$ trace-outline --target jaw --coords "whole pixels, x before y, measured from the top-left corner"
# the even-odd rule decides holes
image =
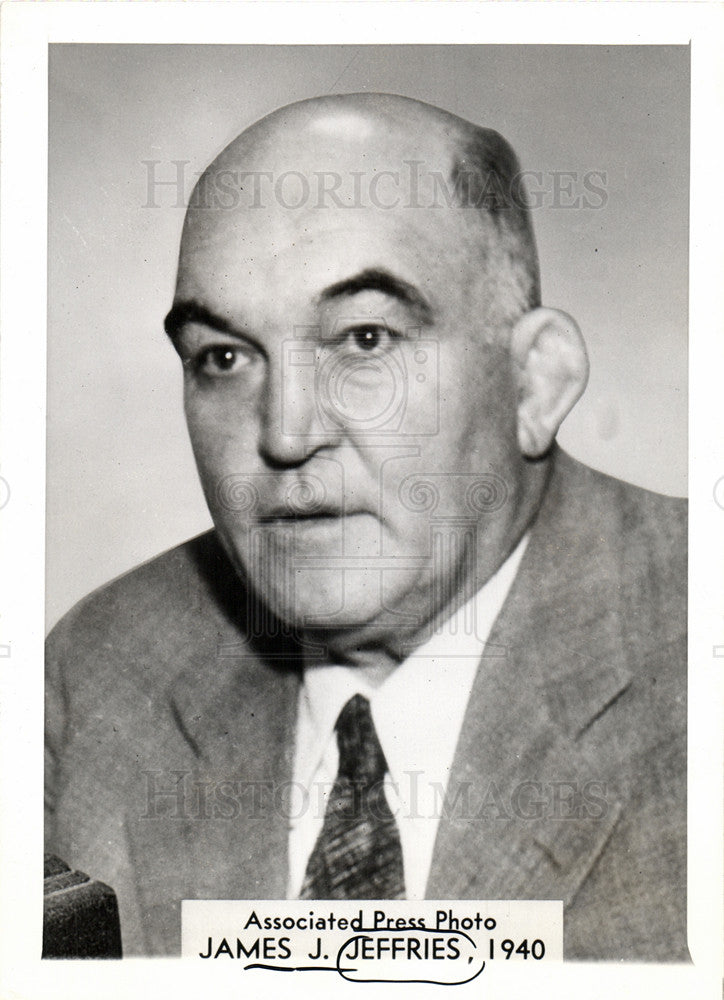
[[[402,659],[483,585],[494,574],[519,541],[533,517],[545,487],[546,461],[529,465],[530,478],[523,489],[524,503],[516,502],[514,516],[481,522],[472,532],[468,521],[462,528],[453,521],[436,526],[434,537],[428,531],[421,537],[399,539],[378,519],[368,514],[339,518],[321,518],[300,522],[249,525],[249,521],[217,519],[217,529],[227,552],[240,575],[251,582],[255,593],[281,622],[295,631],[306,632],[343,662],[365,649],[388,651],[393,658]]]

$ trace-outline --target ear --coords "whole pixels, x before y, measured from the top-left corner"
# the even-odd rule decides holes
[[[529,458],[540,457],[549,449],[562,422],[580,397],[586,386],[589,368],[586,348],[578,326],[572,318],[561,311],[545,308],[536,308],[520,318],[511,332],[511,352],[518,392],[518,442],[522,453]]]

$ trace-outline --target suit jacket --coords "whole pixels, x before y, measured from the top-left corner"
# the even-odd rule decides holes
[[[568,959],[687,960],[685,806],[686,744],[686,525],[684,505],[591,471],[556,449],[544,500],[513,586],[490,635],[460,734],[426,892],[428,899],[563,898],[565,906],[564,952]],[[85,599],[50,635],[47,675],[47,848],[116,889],[126,955],[179,953],[181,898],[285,898],[288,830],[285,793],[291,774],[300,663],[294,642],[252,602],[211,531],[151,561]]]

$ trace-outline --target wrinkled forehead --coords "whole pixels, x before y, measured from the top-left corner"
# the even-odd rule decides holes
[[[272,295],[278,300],[300,301],[314,298],[324,288],[368,270],[384,270],[415,286],[433,302],[442,289],[469,287],[468,272],[480,269],[480,223],[473,224],[470,212],[458,207],[410,205],[407,191],[393,177],[384,189],[380,184],[377,194],[391,202],[398,195],[401,203],[395,206],[319,204],[319,193],[309,181],[309,190],[295,178],[296,186],[280,191],[285,202],[290,191],[306,203],[294,209],[286,206],[269,191],[271,203],[225,210],[197,211],[198,224],[186,232],[179,266],[177,297],[199,299],[222,310],[234,312],[241,303],[249,304],[252,299]]]

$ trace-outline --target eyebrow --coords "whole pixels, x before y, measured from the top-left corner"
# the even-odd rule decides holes
[[[342,280],[326,288],[319,296],[319,302],[328,302],[339,298],[351,296],[366,291],[377,291],[394,298],[406,305],[411,307],[417,312],[424,323],[429,324],[433,321],[433,311],[431,305],[416,287],[384,269],[366,269],[351,277]]]
[[[191,323],[197,323],[224,333],[237,337],[241,335],[239,330],[230,322],[195,300],[184,300],[174,303],[164,320],[164,328],[170,339],[174,342],[178,339],[185,325]]]
[[[433,320],[433,310],[426,298],[411,284],[383,269],[365,269],[357,274],[327,287],[318,295],[318,301],[327,302],[368,291],[377,291],[394,298],[415,310],[423,323],[430,324]],[[164,330],[173,343],[177,341],[185,325],[196,323],[232,336],[242,336],[241,332],[229,321],[194,299],[175,302],[164,320]]]

